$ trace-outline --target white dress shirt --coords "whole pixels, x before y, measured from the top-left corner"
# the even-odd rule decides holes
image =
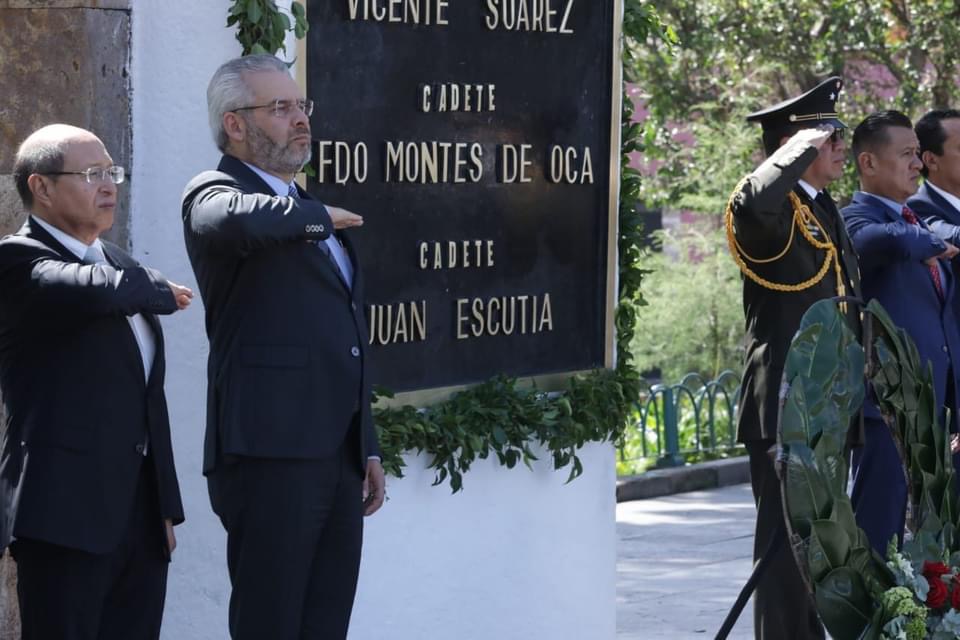
[[[798,182],[799,186],[807,193],[811,200],[815,200],[819,192],[814,187],[801,178]]]
[[[139,349],[143,365],[145,380],[149,380],[156,349],[156,339],[151,328],[142,315],[138,313],[127,318]],[[102,244],[98,237],[92,245],[88,245],[35,216],[31,216],[32,220],[48,232],[61,244],[82,261],[90,250],[98,254],[102,262],[107,263]],[[122,270],[118,270],[117,283],[122,276]]]

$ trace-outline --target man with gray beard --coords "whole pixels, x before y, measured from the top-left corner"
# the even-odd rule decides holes
[[[228,61],[215,72],[207,91],[210,125],[217,146],[224,154],[216,171],[203,172],[186,186],[182,207],[186,246],[204,304],[209,342],[207,422],[203,464],[213,509],[227,530],[227,560],[232,586],[228,624],[233,639],[345,639],[358,578],[363,516],[376,512],[384,501],[384,476],[372,421],[365,349],[368,342],[363,300],[363,281],[347,229],[362,225],[361,216],[321,203],[297,186],[293,177],[310,158],[312,101],[305,98],[282,61],[270,55],[252,55]]]

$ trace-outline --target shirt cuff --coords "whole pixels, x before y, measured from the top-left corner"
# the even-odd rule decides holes
[[[370,461],[370,460],[374,460],[378,462],[382,462],[382,460],[380,456],[372,455],[374,456],[368,456],[367,460]]]

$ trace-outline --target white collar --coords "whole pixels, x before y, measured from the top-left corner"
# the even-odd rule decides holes
[[[811,200],[815,200],[819,192],[811,185],[801,178],[798,182],[799,186],[807,193]]]
[[[925,183],[930,188],[947,200],[950,205],[960,213],[960,198],[953,194],[937,186],[928,179]]]
[[[90,246],[47,222],[35,215],[31,215],[31,219],[52,235],[56,240],[82,261],[91,247],[95,247],[102,253],[104,253],[102,243],[98,237]]]
[[[278,177],[264,171],[258,167],[249,163],[244,162],[245,165],[257,174],[260,178],[264,180],[277,196],[289,196],[289,187],[294,184],[294,182],[286,183]]]

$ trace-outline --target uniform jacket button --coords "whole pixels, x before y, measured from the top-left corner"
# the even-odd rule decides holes
[[[144,452],[144,445],[143,443],[139,443],[135,446],[135,450],[137,454],[142,456]]]
[[[360,355],[360,350],[357,346],[353,346],[351,349],[351,353],[353,357],[359,357]]]

